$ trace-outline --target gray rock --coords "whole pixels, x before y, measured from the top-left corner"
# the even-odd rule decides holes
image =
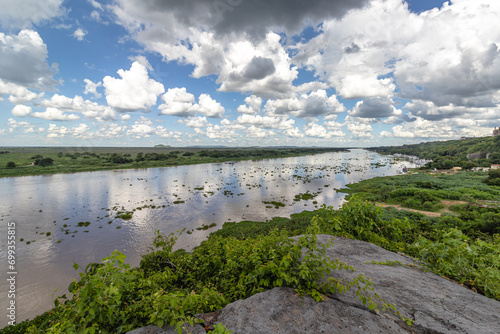
[[[302,299],[290,288],[277,288],[228,305],[221,312],[216,320],[237,333],[430,333],[463,333],[478,334],[485,333],[500,334],[500,302],[487,298],[442,277],[415,267],[411,258],[391,252],[370,243],[325,235],[319,235],[318,239],[319,243],[326,243],[335,238],[333,245],[327,251],[328,256],[353,266],[356,272],[344,270],[335,272],[332,276],[345,279],[352,278],[360,274],[371,278],[376,292],[389,303],[393,303],[404,316],[413,320],[414,324],[410,328],[396,316],[386,313],[375,314],[367,309],[359,300],[354,291],[342,294],[335,294],[321,304],[306,296]],[[398,261],[408,266],[371,264],[372,261],[384,262],[391,261]]]
[[[178,334],[174,327],[170,327],[168,326],[161,328],[155,325],[151,325],[144,327],[131,331],[130,331],[125,334]],[[182,333],[185,334],[189,333],[192,334],[206,334],[205,329],[200,325],[196,324],[192,327],[188,323]]]
[[[257,294],[245,300],[240,300],[226,306],[219,315],[217,322],[222,323],[225,327],[238,333],[326,333],[330,334],[339,333],[388,333],[407,333],[396,324],[392,320],[328,298],[323,302],[318,303],[309,296],[302,297],[289,288],[281,287]]]

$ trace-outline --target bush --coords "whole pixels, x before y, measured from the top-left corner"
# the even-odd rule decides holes
[[[488,178],[484,180],[484,183],[495,186],[500,186],[500,169],[490,169],[488,173]]]
[[[7,168],[16,168],[16,166],[15,162],[14,162],[10,161],[12,162],[7,162],[6,167]]]
[[[35,160],[34,165],[41,166],[39,167],[44,167],[53,165],[53,159],[51,158],[40,158]]]
[[[488,243],[479,239],[471,242],[460,230],[452,228],[452,229],[441,231],[437,234],[437,240],[433,241],[420,237],[411,247],[417,256],[423,261],[427,262],[434,272],[455,280],[491,298],[500,299],[500,238],[497,236],[492,243]]]

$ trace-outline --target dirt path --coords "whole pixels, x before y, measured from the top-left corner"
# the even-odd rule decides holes
[[[419,213],[423,214],[430,217],[440,217],[442,213],[436,212],[422,211],[409,208],[404,208],[400,206],[402,205],[396,204],[398,205],[382,203],[377,203],[377,204],[382,206],[383,207],[391,207],[395,208],[399,210],[404,210]]]
[[[442,213],[454,213],[448,209],[451,205],[462,204],[467,204],[467,202],[463,201],[458,201],[442,200],[441,202],[444,206],[444,208],[438,212],[433,212],[417,210],[415,209],[405,208],[398,204],[394,204],[378,203],[377,204],[382,206],[383,207],[393,207],[399,210],[403,210],[420,213],[425,215],[429,217],[440,217]]]

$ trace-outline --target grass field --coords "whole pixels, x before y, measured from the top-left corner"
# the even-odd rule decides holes
[[[290,157],[346,150],[337,148],[219,148],[215,149],[199,148],[143,147],[92,147],[88,148],[72,147],[0,147],[0,177],[65,173],[118,169],[163,167],[183,165],[258,159]]]

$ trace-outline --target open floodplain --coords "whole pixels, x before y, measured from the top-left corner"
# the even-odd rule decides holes
[[[157,230],[167,234],[184,229],[176,244],[177,248],[191,249],[226,222],[247,220],[264,221],[276,216],[286,217],[305,210],[314,210],[325,204],[336,208],[340,207],[346,194],[335,191],[349,184],[373,177],[399,174],[404,167],[414,167],[414,163],[357,149],[349,152],[337,152],[290,158],[239,161],[232,163],[216,163],[160,168],[117,170],[4,178],[0,179],[0,222],[5,232],[13,221],[16,227],[16,292],[17,322],[33,317],[51,308],[56,297],[66,293],[68,285],[79,273],[73,269],[74,262],[84,267],[90,262],[98,262],[116,249],[127,255],[127,262],[134,266],[140,262],[140,255],[147,252]],[[0,255],[3,264],[7,258],[7,249],[2,239]],[[9,282],[3,278],[0,283],[0,291],[7,291]],[[8,300],[2,298],[0,307],[6,309]],[[0,327],[6,326],[8,319],[1,319]]]

